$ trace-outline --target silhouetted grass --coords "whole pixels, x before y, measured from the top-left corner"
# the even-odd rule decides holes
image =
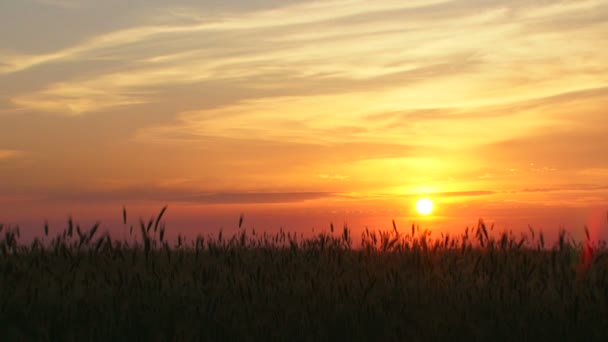
[[[495,237],[483,222],[459,235],[434,238],[416,226],[401,232],[395,224],[387,231],[364,231],[357,248],[353,248],[351,232],[347,227],[307,238],[282,231],[274,235],[242,229],[243,217],[239,218],[239,233],[226,239],[221,231],[215,236],[202,236],[190,241],[180,235],[176,241],[169,242],[165,238],[164,208],[154,220],[139,222],[139,238],[134,242],[114,240],[107,233],[99,234],[99,223],[85,231],[71,219],[63,232],[47,242],[49,227],[45,224],[43,238],[26,245],[19,244],[19,228],[0,226],[0,326],[4,340],[69,341],[308,340],[493,340],[549,340],[604,341],[608,339],[608,261],[606,243],[575,242],[562,231],[555,246],[546,246],[543,236],[532,231],[524,237],[504,232]]]

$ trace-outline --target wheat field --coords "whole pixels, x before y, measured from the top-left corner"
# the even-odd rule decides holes
[[[42,236],[25,245],[19,242],[19,227],[0,226],[0,327],[4,341],[221,341],[273,340],[306,341],[340,340],[417,341],[440,340],[566,340],[605,341],[608,337],[608,255],[605,242],[575,241],[563,230],[554,246],[547,246],[542,234],[532,230],[520,237],[508,232],[496,234],[483,223],[458,235],[436,238],[414,226],[401,230],[395,223],[385,231],[365,231],[355,238],[348,227],[334,228],[307,239],[285,231],[272,235],[245,229],[239,220],[239,234],[227,237],[220,233],[189,239],[180,236],[174,241],[167,241],[162,219],[166,206],[157,217],[128,228],[133,240],[115,240],[107,233],[101,233],[99,224],[84,230],[70,219],[65,230],[52,237],[46,224]]]

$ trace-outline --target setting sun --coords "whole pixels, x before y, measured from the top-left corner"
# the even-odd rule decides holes
[[[416,209],[420,215],[428,215],[433,211],[434,205],[432,201],[430,199],[426,198],[421,198],[423,199],[418,200],[416,204]]]

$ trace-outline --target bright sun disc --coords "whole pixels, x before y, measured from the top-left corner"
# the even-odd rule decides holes
[[[418,200],[416,204],[416,210],[422,215],[426,215],[430,214],[433,210],[434,204],[433,206],[433,202],[429,199],[425,198]]]

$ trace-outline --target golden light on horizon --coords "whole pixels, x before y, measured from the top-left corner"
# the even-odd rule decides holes
[[[418,213],[425,216],[431,214],[433,210],[434,206],[434,204],[431,199],[425,198],[420,198],[416,203],[416,209]]]

